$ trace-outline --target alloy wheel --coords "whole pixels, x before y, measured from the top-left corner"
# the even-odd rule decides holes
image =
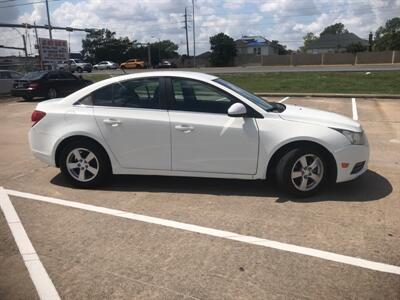
[[[54,88],[50,88],[48,91],[48,97],[49,99],[53,99],[57,97],[57,92]]]
[[[301,191],[309,191],[317,187],[320,183],[323,178],[324,174],[324,166],[322,161],[317,155],[311,154],[306,154],[297,159],[293,166],[291,173],[291,178],[292,182],[296,188]]]
[[[99,171],[99,162],[97,158],[94,153],[87,149],[83,148],[76,148],[71,151],[68,155],[66,161],[66,166],[69,173],[72,177],[79,181],[83,182],[87,182],[93,180],[97,175]]]

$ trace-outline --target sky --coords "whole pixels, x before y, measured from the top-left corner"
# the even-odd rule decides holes
[[[367,40],[370,31],[374,32],[389,19],[400,15],[400,0],[195,0],[196,55],[209,50],[209,37],[222,31],[235,39],[245,35],[261,35],[270,40],[277,40],[290,49],[295,50],[302,45],[302,38],[308,31],[318,34],[327,26],[341,21],[348,30]],[[49,0],[50,16],[52,25],[82,28],[107,28],[115,32],[117,36],[125,37],[142,42],[154,42],[158,40],[169,39],[178,44],[180,53],[186,53],[186,45],[183,14],[186,6],[190,15],[188,19],[192,19],[192,0]],[[46,8],[43,0],[0,0],[0,23],[26,23],[47,24]],[[25,29],[18,29],[19,33],[12,28],[0,28],[0,45],[22,47],[21,34],[25,33]],[[66,31],[53,30],[53,38],[70,40],[71,52],[79,52],[85,33],[74,32],[69,35]],[[27,30],[28,53],[34,53],[35,36],[33,30]],[[19,51],[0,49],[0,55],[19,55]],[[189,41],[191,55],[193,54],[192,35],[192,23],[190,23]],[[39,37],[48,37],[48,30],[39,30]]]

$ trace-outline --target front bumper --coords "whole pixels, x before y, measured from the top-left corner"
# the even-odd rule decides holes
[[[40,97],[41,95],[41,93],[39,91],[35,90],[31,90],[27,88],[23,88],[15,89],[15,88],[11,90],[11,95],[15,97]]]
[[[368,169],[369,153],[369,146],[367,142],[365,145],[350,145],[335,152],[334,155],[336,160],[337,166],[337,177],[336,182],[344,182],[352,180],[358,177],[364,173]]]

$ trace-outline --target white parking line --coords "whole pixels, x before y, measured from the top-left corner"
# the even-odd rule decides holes
[[[282,99],[278,102],[281,103],[289,99],[291,97],[286,97]]]
[[[0,205],[12,234],[33,282],[38,294],[39,298],[43,300],[52,300],[61,299],[50,278],[47,273],[26,233],[26,232],[12,204],[6,191],[0,186]]]
[[[243,235],[232,232],[226,231],[185,223],[137,214],[119,210],[71,201],[65,200],[12,190],[5,190],[9,195],[65,206],[114,216],[127,219],[174,228],[207,235],[241,242],[264,247],[315,257],[326,260],[345,264],[382,272],[400,275],[400,267],[383,263],[371,261],[363,259],[305,247],[270,240],[256,237]]]
[[[352,100],[352,108],[353,120],[357,121],[358,119],[358,113],[357,109],[356,100],[355,98],[350,99]]]

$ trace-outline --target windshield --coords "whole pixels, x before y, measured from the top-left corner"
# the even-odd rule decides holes
[[[75,63],[83,63],[83,61],[79,59],[75,59]]]
[[[214,80],[216,82],[234,91],[252,102],[266,111],[271,111],[274,107],[270,104],[261,98],[233,84],[222,79],[219,78]]]
[[[48,73],[48,71],[33,71],[35,72],[31,72],[23,76],[21,79],[26,80],[36,80],[42,78],[44,75]]]

